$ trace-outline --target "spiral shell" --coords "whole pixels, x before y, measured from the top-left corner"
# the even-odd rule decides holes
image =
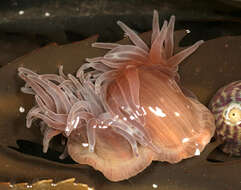
[[[211,110],[215,116],[216,124],[216,136],[224,143],[221,147],[222,151],[233,155],[240,156],[241,154],[241,80],[231,83],[218,90],[212,99],[209,106]]]

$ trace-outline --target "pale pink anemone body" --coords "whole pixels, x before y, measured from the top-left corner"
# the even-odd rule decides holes
[[[38,118],[43,121],[44,145],[44,151],[47,151],[49,141],[54,135],[62,134],[68,139],[66,152],[78,163],[90,165],[104,174],[110,181],[118,181],[126,179],[137,174],[143,170],[154,160],[175,163],[187,158],[200,154],[213,136],[215,128],[214,119],[209,110],[195,99],[185,95],[178,85],[179,76],[177,72],[179,63],[195,51],[204,41],[200,41],[173,56],[174,42],[173,36],[175,19],[173,15],[169,22],[165,21],[161,29],[159,27],[158,13],[154,10],[151,44],[150,49],[137,34],[120,21],[118,23],[134,45],[123,45],[112,43],[94,43],[93,46],[110,50],[102,57],[87,59],[88,63],[81,66],[75,77],[71,75],[65,76],[61,67],[58,75],[39,75],[25,68],[19,68],[19,76],[27,82],[22,90],[27,93],[34,94],[37,104],[29,113],[27,117],[27,126],[30,127],[32,120]]]

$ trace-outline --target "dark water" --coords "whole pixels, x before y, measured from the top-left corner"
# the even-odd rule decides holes
[[[60,137],[53,139],[49,150],[47,154],[42,153],[42,137],[36,124],[30,129],[25,128],[25,120],[26,112],[33,106],[33,100],[19,92],[19,88],[24,84],[16,75],[16,70],[20,65],[44,73],[56,73],[58,65],[63,64],[66,73],[74,73],[79,66],[83,62],[85,57],[91,57],[102,55],[103,51],[90,49],[90,43],[95,41],[95,38],[76,43],[72,43],[89,37],[95,33],[100,33],[99,41],[113,41],[120,40],[123,35],[115,24],[117,18],[122,20],[141,33],[151,29],[151,15],[145,17],[134,14],[118,15],[84,17],[80,23],[78,18],[72,18],[67,21],[63,19],[56,18],[58,23],[62,20],[66,28],[59,28],[53,31],[40,29],[54,22],[54,19],[38,21],[39,25],[39,32],[30,30],[30,26],[21,28],[17,21],[0,24],[0,66],[0,164],[0,181],[21,182],[27,182],[31,183],[41,179],[53,179],[57,181],[74,177],[79,182],[88,184],[98,190],[118,189],[138,189],[142,190],[155,189],[187,190],[192,189],[203,190],[210,189],[241,189],[241,162],[240,158],[231,157],[219,151],[215,143],[210,143],[200,157],[188,159],[174,165],[158,162],[154,162],[144,171],[128,180],[116,183],[110,182],[99,172],[88,166],[79,166],[69,157],[64,160],[58,158],[64,148],[59,145],[61,141]],[[194,92],[201,102],[207,105],[210,99],[217,89],[235,80],[240,80],[241,66],[241,29],[239,16],[226,19],[217,16],[194,19],[188,19],[178,11],[181,19],[177,18],[176,29],[187,29],[192,31],[182,39],[183,32],[176,33],[176,40],[180,39],[180,46],[186,46],[192,44],[196,41],[202,39],[207,42],[200,49],[180,66],[181,84]],[[53,44],[46,47],[45,45],[55,41],[62,44],[61,48]],[[14,60],[33,50],[37,50],[20,59]],[[19,112],[20,105],[26,109],[24,113]],[[20,19],[20,23],[27,22]],[[167,18],[168,13],[163,17]],[[144,35],[145,40],[148,35]]]

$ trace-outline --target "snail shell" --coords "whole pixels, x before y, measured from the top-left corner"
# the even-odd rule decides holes
[[[218,90],[212,99],[209,106],[215,117],[216,125],[216,136],[224,143],[221,147],[222,151],[233,155],[240,156],[241,154],[241,80],[231,83]]]

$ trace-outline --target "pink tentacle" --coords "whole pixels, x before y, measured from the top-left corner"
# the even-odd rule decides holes
[[[38,95],[35,95],[35,98],[37,103],[41,110],[44,114],[48,115],[49,118],[55,121],[57,121],[63,124],[64,125],[66,123],[67,119],[67,114],[57,114],[51,110],[47,108],[47,107]]]
[[[49,143],[51,139],[55,136],[59,135],[61,132],[61,131],[56,130],[46,127],[46,128],[43,133],[44,136],[43,141],[43,152],[46,153],[47,153],[47,151],[49,147]]]
[[[94,42],[96,43],[92,43],[92,47],[106,49],[112,49],[117,47],[121,44],[113,43],[108,43]]]
[[[98,125],[95,119],[92,119],[88,121],[87,126],[87,135],[89,146],[89,152],[94,152],[95,144],[96,144],[95,133],[97,126]]]
[[[163,57],[163,52],[164,48],[163,43],[166,37],[167,31],[167,21],[164,21],[164,23],[162,27],[161,31],[154,42],[153,43],[151,47],[150,54],[149,52],[149,57],[152,63],[155,64],[159,64],[164,60]]]
[[[175,16],[171,16],[170,21],[169,19],[169,23],[167,27],[167,33],[165,41],[165,58],[168,59],[173,55],[174,45],[174,38],[173,40],[174,32]]]
[[[51,111],[56,111],[56,107],[54,102],[51,96],[48,94],[46,92],[43,88],[39,86],[36,82],[32,80],[27,76],[24,73],[20,72],[19,71],[19,76],[27,83],[28,83],[29,87],[30,85],[31,87],[36,94],[38,94],[45,103],[49,109],[53,110]]]
[[[204,43],[204,41],[202,40],[200,40],[190,47],[186,49],[185,49],[182,51],[173,56],[169,59],[168,60],[166,64],[171,67],[175,67],[179,64],[187,57],[193,53],[200,45]]]
[[[60,77],[64,78],[62,79],[67,79],[67,76],[64,74],[63,69],[63,65],[60,65],[59,68],[59,73]]]
[[[153,15],[152,31],[151,43],[152,45],[157,38],[160,32],[159,19],[158,13],[157,10],[154,10]]]
[[[63,77],[55,74],[44,74],[39,76],[42,76],[40,77],[46,80],[55,81],[53,82],[62,83],[65,79]]]
[[[76,128],[79,122],[79,120],[75,114],[80,111],[85,111],[90,113],[91,111],[90,103],[86,101],[78,101],[80,102],[76,102],[72,107],[68,115],[67,122],[65,129],[65,133],[68,137],[69,136],[73,129]],[[77,125],[76,123],[77,121]]]
[[[101,94],[100,93],[101,86],[103,82],[107,80],[114,79],[118,74],[119,73],[115,70],[111,70],[113,71],[109,71],[104,73],[99,77],[96,79],[95,84],[95,90],[97,95]]]
[[[44,124],[45,122],[48,126],[49,127],[60,131],[64,131],[65,127],[65,124],[64,124],[60,122],[55,121],[51,119],[47,116],[43,115],[45,114],[39,113],[37,113],[33,115],[35,117],[40,119],[44,121]]]
[[[45,90],[46,90],[53,99],[56,106],[56,109],[57,113],[67,113],[71,106],[66,95],[64,93],[60,88],[50,81],[47,81],[41,78],[42,77],[29,76],[30,79],[37,83]]]
[[[35,107],[31,108],[26,117],[26,127],[29,128],[30,128],[34,119],[38,119],[35,117],[35,114],[41,111],[41,109],[37,106],[33,106]]]
[[[148,46],[145,43],[137,34],[126,25],[122,22],[121,21],[117,21],[117,23],[122,29],[126,34],[127,35],[128,35],[130,39],[135,45],[148,52],[149,50]]]

